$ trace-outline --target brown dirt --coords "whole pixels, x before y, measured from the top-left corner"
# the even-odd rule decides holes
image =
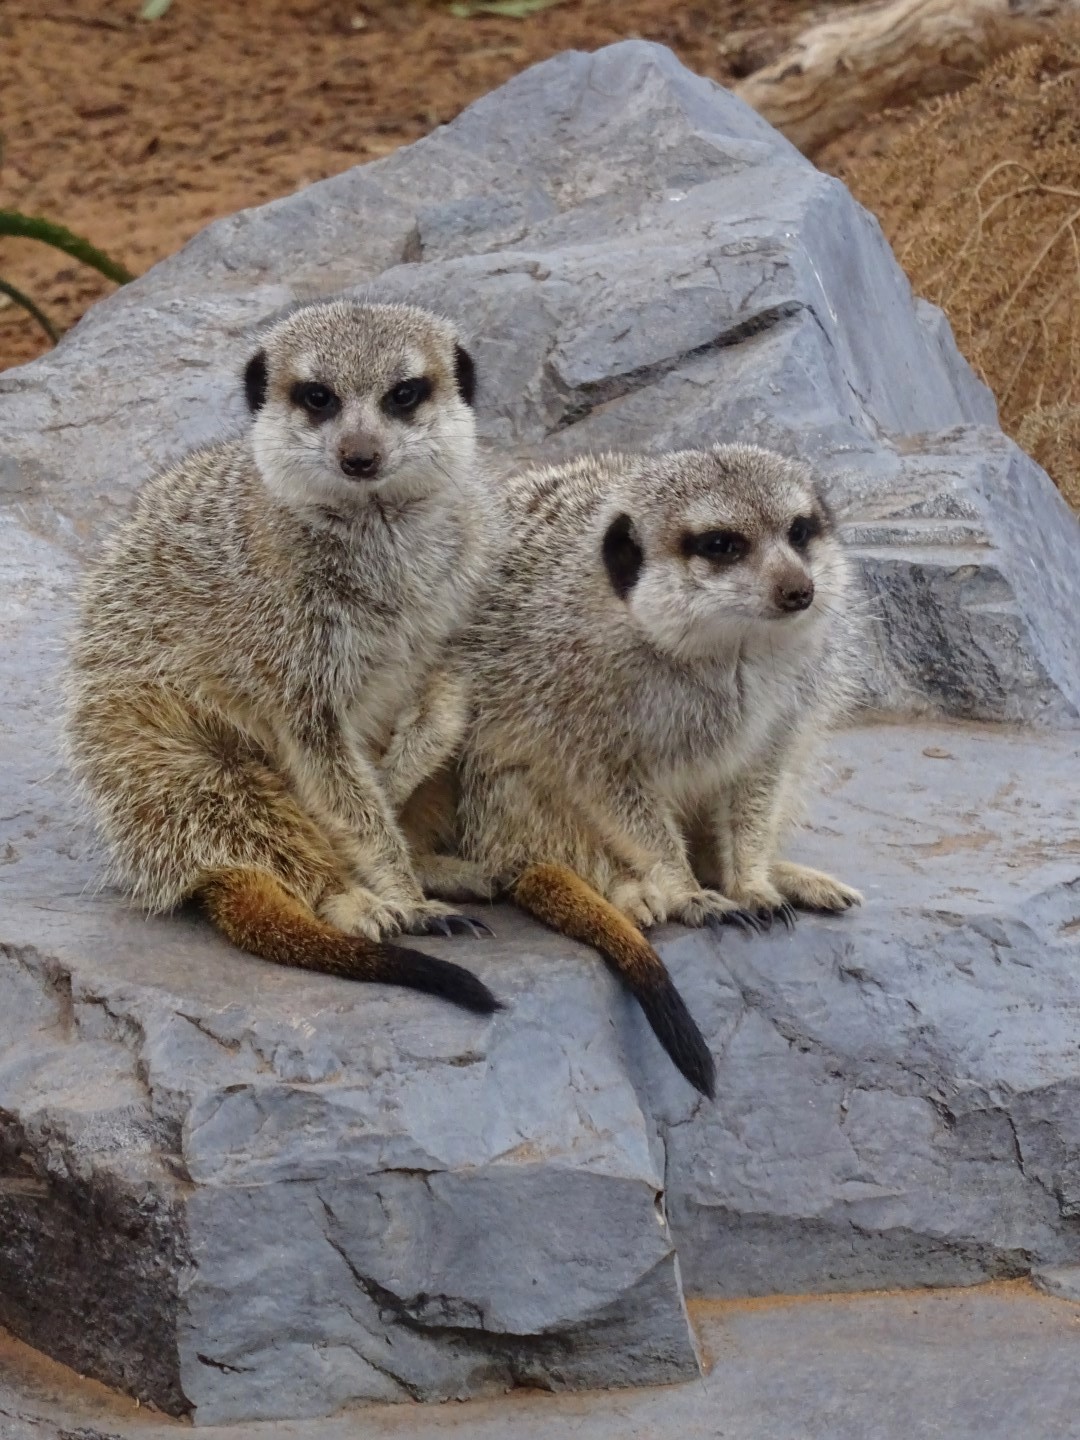
[[[568,0],[522,20],[452,16],[443,0],[247,0],[175,0],[163,20],[140,22],[137,0],[2,0],[0,15],[0,205],[48,216],[87,236],[137,273],[174,251],[213,218],[268,200],[412,142],[524,68],[567,48],[590,49],[633,35],[664,42],[696,71],[728,84],[773,59],[824,7],[804,0]],[[1000,399],[1004,423],[1049,470],[1074,505],[1080,507],[1080,110],[1080,25],[999,64],[960,95],[908,111],[872,116],[815,156],[878,215],[916,289],[944,306],[963,350]],[[112,286],[85,267],[36,242],[0,239],[0,276],[31,294],[62,329]],[[0,295],[0,369],[32,359],[49,345],[36,323]]]
[[[60,220],[139,272],[176,249],[213,218],[274,198],[411,142],[520,70],[566,48],[590,49],[634,35],[666,43],[699,72],[728,83],[773,58],[814,11],[799,0],[570,0],[522,20],[453,17],[438,0],[366,0],[175,0],[163,20],[139,22],[137,0],[7,0],[0,8],[0,134],[4,143],[0,204]],[[0,240],[0,275],[32,295],[62,328],[111,286],[93,272],[36,242]],[[26,362],[48,346],[43,334],[20,310],[0,308],[0,368]]]

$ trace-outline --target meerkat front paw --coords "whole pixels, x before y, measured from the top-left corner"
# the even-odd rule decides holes
[[[776,887],[790,903],[802,909],[824,913],[839,913],[861,903],[863,898],[860,892],[824,872],[790,862],[779,862],[772,867],[771,877]]]
[[[668,910],[661,889],[648,879],[631,875],[624,875],[610,886],[606,898],[639,928],[645,930],[662,923],[668,918]]]
[[[405,925],[406,913],[401,907],[389,904],[372,891],[360,886],[353,886],[347,890],[327,896],[318,906],[317,913],[330,924],[350,935],[361,936],[376,941],[400,934]]]
[[[793,929],[797,918],[795,910],[781,890],[768,879],[760,880],[731,888],[731,899],[745,912],[755,917],[759,929],[770,930],[774,919],[778,919],[789,929]]]
[[[426,899],[410,906],[404,918],[402,928],[407,933],[417,935],[435,935],[448,936],[466,934],[476,938],[495,934],[486,923],[474,917],[463,915],[451,905],[432,899]]]
[[[714,889],[703,888],[688,894],[671,904],[669,912],[671,918],[689,926],[717,928],[723,925],[735,925],[746,931],[756,931],[762,929],[762,923],[754,909],[743,905]]]

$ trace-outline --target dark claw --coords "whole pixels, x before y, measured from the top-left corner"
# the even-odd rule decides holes
[[[786,900],[779,908],[777,912],[778,917],[789,931],[794,930],[797,920],[797,915],[795,909]]]
[[[476,918],[458,914],[445,917],[449,926],[447,933],[462,934],[470,934],[473,938],[494,937],[495,932],[484,922]]]
[[[764,928],[762,922],[756,914],[740,909],[726,911],[720,914],[712,913],[707,914],[704,922],[709,928],[718,933],[722,932],[727,926],[734,926],[747,934],[758,933]]]
[[[755,912],[759,927],[760,933],[767,933],[771,931],[776,914],[772,909],[766,908],[761,908]]]
[[[450,925],[447,917],[437,916],[430,916],[425,919],[422,934],[435,934],[450,937],[454,933]]]

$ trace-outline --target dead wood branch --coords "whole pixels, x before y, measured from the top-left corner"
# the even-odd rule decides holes
[[[878,0],[871,4],[839,12],[803,33],[777,61],[748,76],[735,91],[808,155],[868,114],[927,96],[959,90],[998,56],[1045,33],[1048,24],[1068,14],[1080,14],[1080,0]]]

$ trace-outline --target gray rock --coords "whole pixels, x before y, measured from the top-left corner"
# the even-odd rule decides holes
[[[1072,1302],[1080,1302],[1080,1266],[1067,1265],[1065,1266],[1040,1266],[1033,1269],[1031,1278],[1035,1286],[1046,1294]]]
[[[475,1396],[522,1383],[552,1388],[658,1383],[697,1374],[697,1349],[682,1297],[971,1281],[1078,1262],[1080,982],[1077,978],[1080,532],[1046,477],[999,434],[990,396],[961,361],[940,312],[914,300],[874,221],[753,114],[654,46],[631,43],[538,66],[409,150],[212,226],[175,257],[97,307],[47,358],[0,377],[0,561],[6,589],[0,679],[7,701],[0,752],[0,1322],[80,1370],[203,1425],[329,1414],[355,1402]],[[232,952],[191,915],[149,924],[103,893],[55,756],[58,665],[79,560],[153,466],[242,422],[238,374],[259,326],[293,299],[339,288],[436,304],[468,327],[484,381],[481,419],[490,445],[517,457],[753,438],[820,464],[862,564],[875,617],[866,668],[868,700],[899,723],[844,736],[805,848],[869,892],[863,914],[751,943],[669,932],[661,946],[721,1060],[718,1104],[698,1105],[595,956],[504,913],[496,942],[431,944],[482,972],[509,1007],[488,1023],[425,999],[276,969]],[[977,720],[1028,722],[1027,730],[976,727]]]
[[[834,750],[834,776],[799,847],[808,862],[829,865],[867,891],[867,904],[855,920],[803,921],[795,944],[783,936],[725,944],[720,955],[699,934],[681,934],[660,948],[679,967],[688,1002],[716,1040],[719,1064],[716,1106],[690,1106],[661,1072],[650,1078],[652,1106],[665,1136],[668,1209],[687,1289],[698,1295],[736,1295],[973,1282],[1025,1273],[1033,1264],[1078,1263],[1080,1242],[1075,1220],[1080,1164],[1075,1115],[1080,1073],[1080,830],[1080,750],[1075,733],[1024,737],[990,727],[875,727],[842,736]]]
[[[1076,1435],[1080,1390],[1076,1361],[1077,1305],[1046,1297],[1016,1284],[969,1290],[695,1306],[704,1347],[713,1359],[709,1374],[681,1387],[647,1388],[631,1394],[521,1395],[473,1401],[459,1406],[374,1406],[324,1419],[202,1429],[203,1440],[249,1440],[383,1440],[652,1440],[937,1440],[976,1440],[1019,1434],[1027,1440],[1059,1440]],[[0,1425],[5,1440],[177,1440],[177,1423],[126,1404],[26,1357],[4,1353],[0,1377]]]

